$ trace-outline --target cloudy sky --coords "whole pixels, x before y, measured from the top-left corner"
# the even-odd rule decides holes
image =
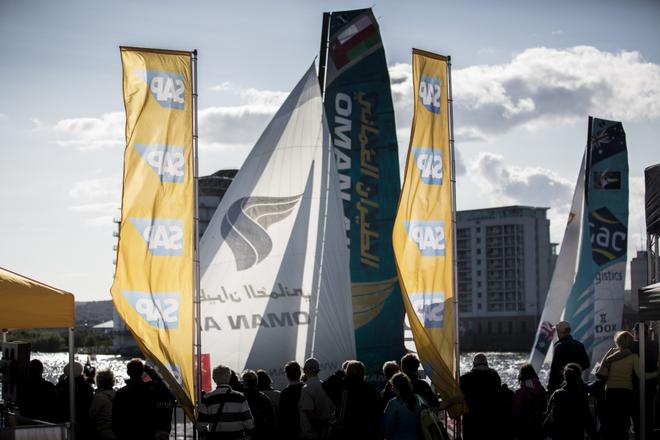
[[[319,52],[321,16],[324,11],[360,8],[373,4],[347,1],[293,0],[229,2],[225,1],[59,1],[1,0],[0,5],[0,77],[3,83],[0,92],[0,265],[75,293],[78,301],[108,299],[113,272],[113,217],[118,216],[120,203],[124,123],[119,45],[199,50],[200,171],[205,175],[222,168],[239,167],[274,112]],[[628,135],[631,180],[630,253],[643,246],[643,169],[660,161],[660,4],[657,0],[455,1],[382,1],[375,4],[391,75],[402,163],[406,153],[411,119],[411,47],[452,55],[458,159],[458,209],[469,209],[514,204],[550,207],[552,241],[560,242],[586,136],[588,115],[621,120]]]

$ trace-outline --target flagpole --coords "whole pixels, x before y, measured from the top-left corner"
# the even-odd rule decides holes
[[[459,318],[457,280],[457,251],[456,247],[457,241],[456,198],[456,183],[455,160],[454,126],[453,111],[453,102],[451,76],[451,57],[447,56],[448,82],[448,113],[450,125],[449,128],[449,150],[451,162],[451,177],[452,209],[452,270],[453,274],[452,278],[452,282],[454,314],[455,338],[454,346],[455,354],[455,373],[457,382],[460,377],[459,337]]]
[[[202,378],[201,345],[201,312],[200,289],[200,271],[199,248],[199,177],[198,154],[198,105],[197,82],[197,50],[192,50],[192,87],[193,119],[192,123],[193,131],[192,135],[193,145],[193,157],[194,209],[194,225],[193,230],[195,247],[194,248],[194,268],[193,272],[194,300],[193,322],[195,323],[194,343],[197,369],[196,370],[196,395],[197,405],[201,400]]]
[[[452,287],[453,293],[452,300],[454,308],[454,336],[455,378],[457,383],[460,384],[460,358],[459,341],[460,337],[458,296],[457,281],[457,247],[456,180],[454,127],[453,110],[453,100],[451,74],[451,56],[447,56],[448,94],[449,137],[449,151],[451,162],[451,176],[450,180],[451,184],[452,202],[452,260]],[[460,423],[455,423],[455,432],[456,438],[461,439],[461,428]]]

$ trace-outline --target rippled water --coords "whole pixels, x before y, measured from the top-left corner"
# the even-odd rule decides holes
[[[503,382],[513,389],[518,388],[517,379],[518,370],[523,363],[527,361],[528,353],[512,352],[486,352],[489,364],[493,368],[500,374]],[[90,360],[97,370],[108,368],[114,372],[117,382],[116,387],[123,387],[126,376],[126,363],[130,359],[116,355],[97,355]],[[64,367],[68,362],[68,353],[32,353],[32,358],[39,358],[45,365],[44,377],[54,383],[62,373]],[[463,353],[461,357],[461,374],[471,369],[473,356],[477,353]],[[543,384],[547,382],[547,370],[542,370],[539,375]],[[89,357],[86,355],[77,355],[76,360],[84,364]]]

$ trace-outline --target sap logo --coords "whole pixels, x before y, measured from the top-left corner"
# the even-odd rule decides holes
[[[443,221],[416,221],[412,220],[404,222],[410,238],[417,244],[422,256],[445,256],[445,226]]]
[[[176,292],[157,292],[127,291],[122,291],[121,293],[135,311],[146,321],[152,326],[159,329],[176,329],[179,323],[180,295]]]
[[[156,172],[162,182],[170,182],[179,183],[183,182],[185,175],[185,163],[184,148],[179,146],[154,144],[136,144],[135,148],[148,165]]]
[[[181,369],[177,364],[167,364],[165,365],[168,371],[172,376],[178,384],[183,385],[183,380],[182,376]]]
[[[444,292],[415,292],[409,294],[410,301],[418,317],[425,328],[442,328],[444,324],[444,316],[445,296]]]
[[[152,95],[162,107],[180,109],[184,109],[185,89],[185,83],[182,75],[170,72],[151,70],[139,70],[134,72],[145,81]]]
[[[443,171],[442,150],[425,147],[413,147],[412,152],[415,160],[415,164],[420,174],[422,181],[427,184],[436,185],[442,185]]]
[[[155,256],[181,256],[183,253],[183,222],[179,220],[165,219],[133,218],[129,218],[130,221],[140,234],[147,244],[150,253]]]
[[[625,256],[627,249],[627,229],[606,207],[602,207],[594,211],[589,213],[589,222],[590,236],[592,248],[592,258],[600,266]]]
[[[440,113],[441,107],[441,83],[440,78],[430,76],[422,75],[419,90],[419,99],[427,110],[434,113]]]

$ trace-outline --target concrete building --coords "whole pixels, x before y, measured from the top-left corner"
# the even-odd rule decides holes
[[[636,256],[630,261],[631,291],[631,308],[637,312],[639,309],[638,295],[639,289],[648,285],[649,284],[647,266],[647,258],[648,256],[647,251],[638,251]]]
[[[220,170],[213,174],[208,176],[199,177],[199,236],[201,237],[206,229],[214,213],[226,191],[233,180],[238,170],[234,169],[229,169],[225,170]]]
[[[547,208],[523,206],[497,207],[457,212],[457,279],[461,340],[461,350],[466,351],[528,351],[532,345],[538,321],[542,312],[556,257],[549,233],[549,221],[546,216]]]

